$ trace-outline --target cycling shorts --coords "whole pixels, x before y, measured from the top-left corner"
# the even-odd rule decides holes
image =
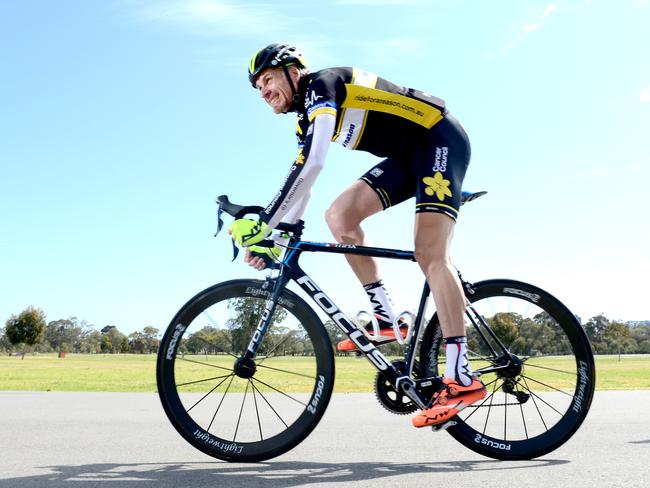
[[[462,183],[469,163],[471,151],[467,135],[458,121],[447,113],[444,118],[428,131],[423,142],[415,147],[409,154],[398,157],[388,157],[364,174],[360,179],[367,183],[376,193],[380,199],[385,210],[414,196],[416,200],[416,212],[436,212],[443,213],[456,220],[460,208]]]

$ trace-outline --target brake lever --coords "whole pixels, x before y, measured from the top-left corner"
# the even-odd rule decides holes
[[[222,216],[223,210],[221,206],[222,205],[218,205],[217,220],[217,228],[216,232],[213,237],[215,237],[219,234],[223,227],[224,222],[221,216]]]
[[[221,205],[218,205],[217,220],[217,229],[214,235],[215,238],[219,234],[223,227],[224,223],[222,217],[224,211]],[[231,238],[231,242],[233,250],[233,257],[231,262],[234,262],[238,256],[239,250],[235,243],[235,241]]]

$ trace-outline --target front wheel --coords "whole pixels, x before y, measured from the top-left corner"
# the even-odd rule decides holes
[[[595,389],[595,369],[592,349],[584,330],[573,314],[558,300],[546,292],[529,284],[508,280],[492,280],[477,283],[465,294],[470,303],[466,312],[466,324],[470,365],[479,373],[488,390],[484,400],[463,410],[454,420],[456,424],[447,430],[452,436],[471,450],[489,457],[506,460],[535,458],[550,452],[562,445],[575,433],[587,415]],[[437,315],[433,316],[424,333],[420,351],[421,376],[437,376],[444,368],[444,344]]]
[[[157,376],[158,392],[166,414],[178,432],[193,446],[211,456],[228,461],[255,462],[278,456],[297,445],[315,428],[327,406],[333,389],[334,367],[332,347],[322,323],[312,309],[299,297],[289,290],[283,291],[272,316],[269,329],[263,338],[256,357],[245,361],[241,359],[256,331],[270,295],[263,282],[255,280],[234,280],[216,285],[196,295],[174,317],[161,342],[157,360]]]

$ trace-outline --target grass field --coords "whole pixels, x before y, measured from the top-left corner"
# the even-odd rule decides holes
[[[54,354],[28,355],[23,359],[15,356],[0,356],[0,390],[59,391],[120,392],[156,392],[155,365],[155,355],[92,355],[68,354],[66,358],[60,359]],[[650,355],[621,356],[620,362],[617,356],[598,356],[596,360],[597,374],[597,389],[603,390],[630,389],[650,389]],[[375,375],[375,370],[364,358],[346,357],[337,357],[335,393],[372,392]],[[309,372],[312,362],[311,358],[292,358],[286,362],[281,361],[274,366],[300,371]],[[185,365],[182,374],[189,380],[201,374],[201,366]],[[282,385],[289,391],[301,391],[301,382]],[[222,356],[219,361],[231,368],[232,360]]]

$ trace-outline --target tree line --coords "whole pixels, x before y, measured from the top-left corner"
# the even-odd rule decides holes
[[[9,353],[17,352],[116,353],[156,353],[160,343],[159,329],[149,326],[127,335],[119,331],[116,326],[108,325],[99,330],[85,321],[74,317],[47,322],[41,309],[29,307],[18,315],[12,315],[0,331],[0,352]],[[226,353],[245,349],[264,310],[264,302],[246,299],[234,299],[230,305],[235,314],[221,327],[207,325],[185,337],[178,352],[193,354]],[[515,314],[500,313],[488,319],[492,328],[507,345],[525,354],[562,354],[568,352],[568,345],[562,334],[557,334],[557,327],[543,314],[528,319]],[[632,324],[609,320],[605,315],[597,315],[582,324],[597,354],[650,354],[650,322]],[[305,333],[283,327],[282,323],[287,312],[280,306],[274,315],[270,329],[260,351],[282,349],[276,352],[285,355],[313,355],[311,342]],[[336,344],[345,338],[337,326],[330,320],[324,324],[336,354]],[[396,342],[381,347],[384,354],[399,355],[403,349]],[[469,348],[480,353],[481,345],[471,328],[468,332]]]
[[[6,322],[4,328],[0,329],[0,351],[6,353],[19,353],[34,352],[43,353],[54,352],[77,353],[155,353],[159,346],[159,329],[152,327],[144,327],[142,331],[134,332],[127,335],[121,332],[113,325],[108,325],[99,330],[85,321],[74,317],[47,322],[43,311],[34,307],[29,307],[18,315],[12,315]]]
[[[569,352],[569,345],[565,336],[558,333],[557,324],[549,321],[547,315],[541,314],[533,318],[525,318],[513,313],[499,313],[488,319],[490,326],[508,347],[523,354],[564,354]],[[596,354],[650,354],[650,321],[631,324],[609,319],[601,314],[591,318],[582,324]],[[475,331],[467,328],[468,347],[476,353],[487,354],[488,351],[483,351],[483,342],[479,340]],[[339,329],[331,320],[325,324],[330,339],[334,345],[345,338]],[[403,355],[403,347],[394,342],[381,347],[386,355]]]

